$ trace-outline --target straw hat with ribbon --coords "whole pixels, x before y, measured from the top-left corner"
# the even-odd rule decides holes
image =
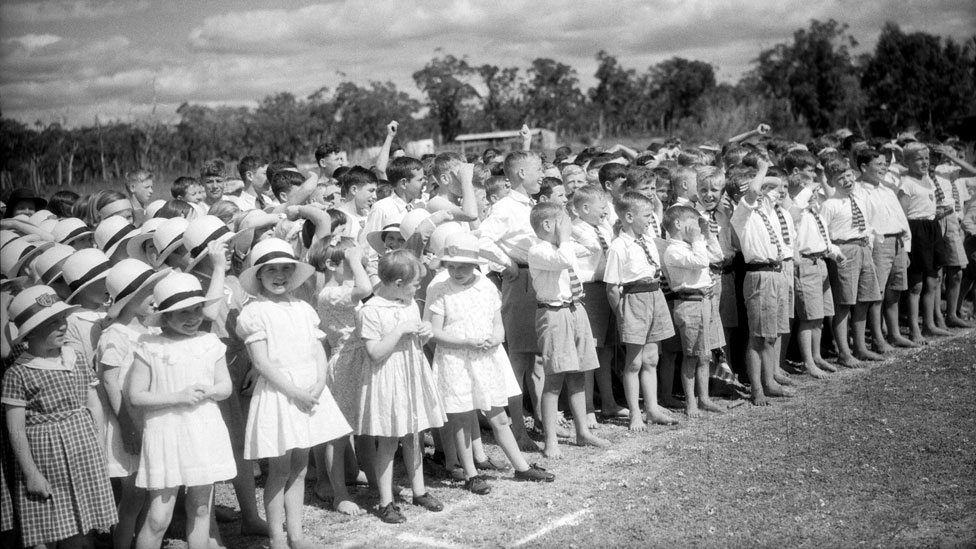
[[[432,215],[429,211],[417,208],[406,213],[400,222],[400,232],[405,240],[409,240],[414,233],[418,231],[428,236],[432,233],[435,227],[434,222],[430,220]]]
[[[200,304],[206,304],[221,299],[217,298],[207,299],[199,281],[195,276],[185,273],[171,272],[156,283],[153,292],[154,312],[146,318],[146,324],[152,326],[161,326],[163,314],[177,311]]]
[[[170,274],[172,270],[167,268],[157,272],[149,265],[139,260],[127,258],[112,267],[108,272],[106,279],[106,286],[112,303],[108,309],[107,313],[110,318],[116,318],[130,301],[140,295],[145,295],[161,280]]]
[[[387,252],[384,241],[387,233],[393,233],[400,234],[400,223],[391,223],[384,226],[380,231],[371,231],[366,236],[366,242],[379,254],[384,256]]]
[[[101,219],[105,220],[122,212],[133,209],[132,204],[128,198],[113,201],[103,206],[98,210],[98,214]]]
[[[151,263],[147,256],[144,244],[153,239],[153,235],[157,228],[167,220],[164,218],[150,218],[145,221],[139,229],[139,233],[126,241],[126,249],[130,258],[134,258],[149,264]]]
[[[297,260],[290,245],[283,240],[276,238],[270,238],[257,243],[250,253],[250,266],[241,275],[239,280],[243,289],[251,295],[259,295],[261,291],[261,283],[257,276],[260,268],[266,265],[291,263],[295,265],[295,270],[288,283],[287,290],[291,291],[302,285],[315,271],[314,267],[308,264]]]
[[[155,200],[146,205],[145,210],[145,216],[147,220],[150,219],[155,218],[155,216],[166,203],[166,200]]]
[[[225,242],[235,237],[234,233],[229,229],[225,223],[215,216],[207,215],[193,220],[189,224],[184,235],[184,245],[188,251],[189,262],[185,270],[190,273],[194,267],[207,256],[208,245],[212,242]]]
[[[466,232],[463,232],[450,235],[446,238],[444,247],[438,259],[443,263],[446,262],[479,265],[485,264],[487,262],[480,258],[480,249],[479,240],[474,234]]]
[[[445,245],[446,239],[451,235],[467,231],[459,222],[450,221],[437,226],[431,234],[428,244],[428,248],[430,252],[436,255],[440,254]]]
[[[112,216],[102,220],[95,229],[94,238],[97,247],[105,252],[107,256],[111,257],[119,247],[138,233],[138,229],[124,218],[120,216]]]
[[[8,311],[9,317],[17,330],[17,334],[12,343],[15,345],[19,343],[37,328],[52,318],[66,315],[77,308],[60,300],[53,289],[43,284],[25,289],[12,299]]]
[[[69,245],[80,238],[91,235],[92,231],[80,218],[70,217],[59,220],[52,231],[53,236],[58,243]]]
[[[23,236],[11,239],[0,248],[0,271],[6,278],[18,278],[21,270],[40,254],[55,244],[49,241],[39,240],[32,236]]]
[[[95,282],[105,278],[110,267],[109,257],[100,250],[92,248],[77,251],[64,262],[62,266],[63,277],[71,292],[66,300],[70,305],[80,292]]]
[[[156,262],[157,268],[164,263],[165,259],[182,245],[185,231],[189,223],[187,220],[181,217],[166,219],[163,223],[158,226],[153,234],[152,240],[158,254]]]
[[[1,249],[14,240],[21,237],[22,235],[16,231],[4,229],[5,230],[0,230],[0,249]]]
[[[57,217],[54,213],[46,209],[42,209],[37,211],[27,219],[30,223],[36,226],[40,226],[41,223],[52,218],[57,219]]]
[[[32,268],[34,279],[41,284],[46,285],[50,285],[55,281],[62,277],[62,271],[63,263],[72,255],[77,251],[73,247],[62,244],[55,244],[40,254],[34,262]]]

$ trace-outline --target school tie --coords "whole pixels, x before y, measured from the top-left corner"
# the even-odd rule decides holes
[[[640,245],[644,252],[647,260],[649,264],[655,268],[655,270],[659,270],[658,266],[651,253],[645,238],[642,234],[636,241]]]
[[[405,207],[405,211],[408,212],[412,211],[414,209],[414,205],[411,203],[407,203]]]
[[[777,257],[773,259],[775,262],[783,258],[783,249],[779,238],[773,228],[768,216],[761,206],[755,210],[763,222],[768,234],[770,240],[775,246],[777,250]]]
[[[599,227],[595,225],[592,225],[593,228],[600,245],[605,255],[608,252],[609,246],[606,240],[599,229]]]
[[[568,269],[572,296],[573,301],[576,302],[580,301],[585,295],[582,284],[576,273],[575,269],[571,265]]]
[[[857,205],[855,200],[853,196],[849,197],[851,205],[852,215],[853,224],[855,228],[859,233],[863,233],[866,228],[865,220],[860,208]]]
[[[719,226],[716,217],[716,210],[708,210],[709,218],[709,229],[712,236],[718,239],[719,231]]]
[[[774,206],[774,210],[777,216],[780,226],[782,235],[783,243],[788,246],[792,243],[791,242],[789,234],[789,230],[785,216],[783,212],[783,208],[777,204]]]
[[[953,202],[954,202],[953,207],[954,212],[959,213],[960,211],[960,195],[959,190],[956,184],[952,182],[951,186]]]
[[[931,179],[933,184],[936,198],[936,206],[941,205],[945,200],[945,194],[943,190],[937,180]]]
[[[816,223],[819,232],[822,238],[824,243],[829,246],[830,241],[827,236],[826,230],[821,219],[820,219],[819,215],[811,211],[809,213],[812,215]]]
[[[652,214],[650,221],[650,225],[652,230],[652,234],[656,237],[663,237],[655,214]],[[645,249],[646,251],[646,246]]]

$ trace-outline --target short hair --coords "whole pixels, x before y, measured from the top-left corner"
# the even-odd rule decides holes
[[[281,171],[288,169],[295,170],[299,169],[293,161],[282,159],[269,162],[266,171],[266,176],[269,181],[273,181],[276,174]]]
[[[725,175],[723,171],[713,166],[700,166],[695,171],[696,175],[697,187],[705,184],[710,186],[714,183],[719,183],[719,187],[721,188],[725,186]]]
[[[332,143],[324,143],[315,148],[314,152],[314,156],[317,164],[324,158],[332,154],[337,154],[341,151],[340,147],[336,144]]]
[[[70,190],[60,190],[51,195],[46,208],[59,218],[72,217],[72,206],[79,200],[80,195]]]
[[[368,169],[361,166],[352,166],[338,178],[342,196],[344,197],[348,194],[352,187],[362,187],[371,184],[377,184],[379,180],[375,174]]]
[[[331,219],[331,232],[334,233],[337,228],[344,225],[348,222],[348,218],[346,214],[341,210],[332,208],[326,211],[329,215]]]
[[[191,186],[196,185],[201,185],[199,180],[191,176],[181,176],[176,179],[172,185],[170,191],[174,199],[183,199]]]
[[[627,176],[627,169],[623,164],[615,163],[604,163],[599,169],[598,177],[600,184],[605,187],[610,182]]]
[[[824,167],[824,171],[828,181],[834,177],[848,171],[850,168],[849,164],[845,160],[839,159],[834,159],[827,162]]]
[[[501,155],[501,151],[495,148],[486,148],[482,155],[482,161],[487,164],[497,157]]]
[[[606,153],[601,152],[594,155],[586,166],[586,171],[597,170],[598,171],[611,162],[615,158],[611,155]]]
[[[677,182],[684,182],[686,187],[691,188],[697,188],[696,175],[696,171],[692,168],[683,166],[679,166],[670,171],[670,180],[673,188]]]
[[[513,151],[506,156],[504,162],[504,172],[511,182],[513,177],[517,175],[518,170],[527,162],[534,160],[541,163],[540,157],[535,153],[531,151]]]
[[[259,167],[269,163],[253,155],[242,156],[238,162],[237,170],[240,178],[244,180],[247,172],[252,171],[256,171]]]
[[[473,164],[472,184],[476,187],[483,187],[485,182],[492,176],[491,172],[488,166],[479,161],[479,162]]]
[[[540,188],[538,192],[533,195],[534,200],[538,200],[542,197],[550,198],[552,194],[554,187],[558,187],[562,185],[562,181],[557,178],[551,177],[544,177],[540,183]]]
[[[572,155],[572,150],[567,146],[562,146],[557,148],[554,152],[554,162],[558,163],[566,159]]]
[[[340,265],[344,260],[346,250],[357,246],[356,240],[350,237],[341,237],[336,240],[329,238],[325,238],[317,239],[311,246],[307,254],[307,260],[317,271],[322,272],[326,270],[327,266],[330,262],[334,265]]]
[[[865,148],[859,149],[855,157],[856,168],[857,167],[859,171],[862,165],[869,164],[877,158],[883,156],[881,152],[873,148]]]
[[[739,145],[732,145],[726,149],[722,157],[723,165],[728,168],[742,164],[744,158],[749,152],[749,150]]]
[[[277,198],[284,192],[288,192],[295,187],[300,186],[304,183],[305,177],[299,172],[288,170],[284,170],[276,173],[271,183],[271,188],[273,195]]]
[[[139,168],[125,173],[125,182],[127,187],[130,185],[142,182],[152,177],[151,172],[143,168]]]
[[[348,172],[351,168],[351,166],[346,165],[344,166],[340,166],[336,168],[333,172],[332,177],[333,179],[337,180],[344,174]],[[379,179],[377,176],[377,180]]]
[[[626,179],[621,188],[624,190],[633,190],[641,188],[644,184],[649,183],[656,186],[658,178],[653,169],[642,166],[632,166],[627,168],[626,173]]]
[[[566,164],[561,170],[561,174],[563,181],[566,181],[569,176],[576,174],[581,174],[585,176],[585,172],[581,166],[574,164]]]
[[[736,196],[746,188],[757,174],[757,169],[741,164],[732,167],[726,171],[727,185],[726,190],[729,195]]]
[[[530,213],[530,224],[535,232],[538,233],[544,221],[558,218],[565,214],[564,208],[551,202],[540,202],[533,206]]]
[[[677,162],[679,166],[686,167],[690,167],[707,164],[709,159],[703,155],[703,154],[698,148],[691,148],[689,149],[685,149],[680,151],[677,156]]]
[[[619,196],[614,202],[614,210],[617,214],[619,218],[623,218],[626,213],[635,211],[638,207],[647,206],[653,208],[654,204],[650,198],[638,192],[632,191],[627,191]]]
[[[818,161],[815,155],[809,151],[800,149],[793,149],[786,153],[782,160],[782,165],[788,173],[792,173],[796,169],[803,170],[812,167],[816,167]]]
[[[154,217],[157,218],[166,219],[179,217],[188,218],[193,211],[192,205],[183,200],[175,199],[166,202],[157,212]]]
[[[431,174],[435,179],[439,179],[442,176],[450,173],[450,170],[459,164],[465,162],[465,158],[459,153],[451,151],[437,154],[432,165]]]
[[[598,200],[607,200],[607,193],[601,188],[595,185],[585,185],[576,189],[571,200],[571,203],[574,208],[579,209],[582,205],[596,202]]]
[[[394,186],[388,182],[384,180],[378,179],[376,194],[376,200],[380,200],[384,198],[388,197],[394,194]]]
[[[208,214],[217,217],[227,225],[231,226],[236,215],[240,214],[241,210],[235,203],[227,200],[218,200],[208,209]]]
[[[389,252],[378,259],[378,275],[382,284],[394,284],[397,280],[412,281],[419,279],[424,274],[424,268],[415,254],[409,250],[405,249],[400,249]]]
[[[665,210],[662,221],[662,225],[668,233],[673,233],[675,230],[675,222],[692,218],[700,218],[698,211],[691,207],[680,205],[674,205]]]
[[[203,163],[200,170],[200,176],[202,180],[208,177],[218,177],[222,178],[226,177],[225,164],[222,159],[211,159]]]
[[[928,146],[919,142],[910,142],[903,147],[903,158],[905,162],[909,162],[909,161],[923,152],[929,150]]]
[[[71,206],[71,216],[81,219],[88,225],[92,227],[97,226],[97,221],[92,218],[90,206],[94,199],[94,195],[90,194],[84,194]]]
[[[390,184],[396,186],[401,179],[410,180],[413,176],[413,172],[417,170],[423,170],[423,165],[418,159],[407,156],[403,156],[392,159],[388,165],[385,172],[387,180]]]
[[[492,176],[486,180],[484,185],[486,196],[486,198],[493,195],[497,195],[508,181],[506,177],[502,176]]]

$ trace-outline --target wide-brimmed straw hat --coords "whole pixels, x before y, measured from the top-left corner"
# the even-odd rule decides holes
[[[43,285],[50,285],[55,281],[62,277],[62,271],[63,263],[72,255],[77,251],[73,247],[62,244],[53,244],[52,246],[39,255],[32,265],[33,277],[36,281]]]
[[[41,223],[52,218],[57,219],[57,217],[54,213],[46,209],[42,209],[37,211],[32,215],[28,217],[28,222],[36,226],[40,226]]]
[[[207,298],[198,279],[194,276],[187,273],[171,272],[155,284],[153,291],[154,312],[146,318],[146,324],[152,326],[159,326],[162,322],[162,315],[169,312],[173,312],[200,304],[209,304],[221,298]]]
[[[77,308],[60,300],[53,289],[45,285],[38,285],[26,289],[21,292],[11,301],[8,311],[10,320],[17,329],[17,334],[11,343],[15,345],[20,342],[39,326],[52,318],[68,314]]]
[[[70,305],[80,292],[95,282],[105,278],[110,267],[109,257],[103,251],[93,248],[77,251],[62,264],[62,273],[71,293],[66,300]]]
[[[385,255],[387,252],[384,242],[387,233],[400,233],[400,223],[393,223],[385,225],[381,230],[368,232],[365,239],[372,249],[381,255]]]
[[[127,240],[126,245],[127,252],[130,258],[134,258],[149,264],[150,262],[143,246],[146,242],[152,240],[153,234],[160,225],[167,220],[164,218],[149,218],[139,227],[139,233]]]
[[[186,268],[187,273],[191,271],[207,254],[208,245],[212,242],[221,242],[230,240],[236,236],[227,226],[227,225],[216,216],[206,215],[193,220],[189,224],[184,235],[184,245],[188,251],[189,262]]]
[[[7,229],[2,229],[4,230],[0,230],[0,249],[1,249],[14,240],[21,237],[22,235],[16,231]]]
[[[418,231],[429,236],[433,231],[435,227],[433,223],[430,219],[432,215],[429,211],[417,208],[406,213],[400,222],[400,232],[404,239],[409,240],[411,236]]]
[[[5,201],[8,206],[8,217],[13,217],[12,213],[14,208],[18,202],[27,201],[32,201],[34,204],[34,210],[37,211],[45,208],[48,202],[43,198],[36,195],[31,189],[25,188],[17,188],[10,193]]]
[[[297,260],[290,245],[283,240],[276,238],[270,238],[257,243],[249,254],[250,259],[249,266],[240,276],[239,280],[243,289],[251,295],[260,295],[261,283],[257,277],[260,268],[266,265],[288,263],[295,264],[295,270],[287,286],[287,290],[291,291],[302,285],[315,271],[314,267],[308,264]]]
[[[155,218],[155,216],[166,204],[166,200],[155,200],[146,205],[144,210],[146,219],[150,219]]]
[[[82,237],[91,235],[92,231],[83,220],[73,217],[70,217],[59,220],[52,231],[52,233],[57,243],[68,245]]]
[[[450,221],[437,226],[431,234],[428,244],[428,250],[435,255],[439,255],[443,249],[447,238],[451,235],[459,233],[466,232],[465,227],[458,222],[454,221]]]
[[[185,218],[178,217],[166,219],[166,220],[157,227],[152,237],[154,245],[158,253],[156,263],[156,267],[160,266],[164,263],[165,259],[182,245],[185,231],[189,223]]]
[[[108,309],[107,313],[110,318],[116,318],[125,306],[135,297],[151,289],[162,279],[169,275],[172,270],[168,268],[156,272],[151,266],[137,259],[127,258],[112,267],[108,272],[106,279],[106,287],[112,302]]]
[[[447,262],[477,265],[481,265],[487,262],[480,258],[480,250],[479,239],[474,234],[466,232],[462,232],[453,234],[447,237],[442,251],[438,258],[441,263]]]
[[[0,272],[8,278],[17,278],[22,269],[39,255],[55,244],[49,241],[39,240],[32,236],[22,236],[11,239],[0,248]]]
[[[112,216],[102,220],[95,229],[94,236],[95,243],[98,248],[104,251],[106,255],[110,257],[114,254],[118,247],[139,233],[137,228],[121,216]]]
[[[133,209],[131,201],[128,199],[119,199],[105,205],[98,210],[98,214],[101,219],[104,220],[126,210],[131,210]]]

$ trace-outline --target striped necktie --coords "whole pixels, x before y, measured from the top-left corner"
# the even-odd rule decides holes
[[[652,214],[650,221],[650,226],[652,230],[652,234],[656,237],[661,237],[662,235],[660,228],[658,224],[656,214]],[[646,251],[646,246],[645,249]]]
[[[812,211],[809,211],[810,215],[812,215],[814,219],[817,226],[818,230],[822,238],[824,243],[829,246],[830,241],[829,240],[823,223],[818,214]]]
[[[780,226],[782,235],[783,243],[788,246],[792,243],[789,234],[789,228],[784,214],[783,209],[779,204],[774,204],[774,210],[777,216]]]
[[[866,228],[865,220],[860,208],[857,205],[853,196],[849,196],[851,205],[852,217],[854,227],[859,233],[863,233]]]
[[[716,217],[716,210],[708,210],[709,218],[709,228],[711,235],[718,239],[719,231],[719,226]]]
[[[777,235],[773,228],[769,218],[763,208],[759,206],[756,211],[763,222],[768,234],[770,240],[775,246],[777,250],[777,257],[772,259],[778,261],[783,257],[783,248]]]
[[[571,265],[568,270],[572,296],[573,301],[580,301],[585,295],[582,284],[576,273],[575,269]]]
[[[961,207],[960,206],[960,193],[958,188],[956,184],[952,182],[951,186],[952,196],[954,204],[953,205],[953,209],[956,213],[960,212]]]
[[[609,246],[606,240],[602,234],[598,226],[596,225],[591,225],[593,228],[600,245],[602,249],[605,254],[608,252]]]
[[[937,206],[942,204],[945,200],[945,194],[941,186],[936,179],[931,179],[933,184],[936,198]]]

